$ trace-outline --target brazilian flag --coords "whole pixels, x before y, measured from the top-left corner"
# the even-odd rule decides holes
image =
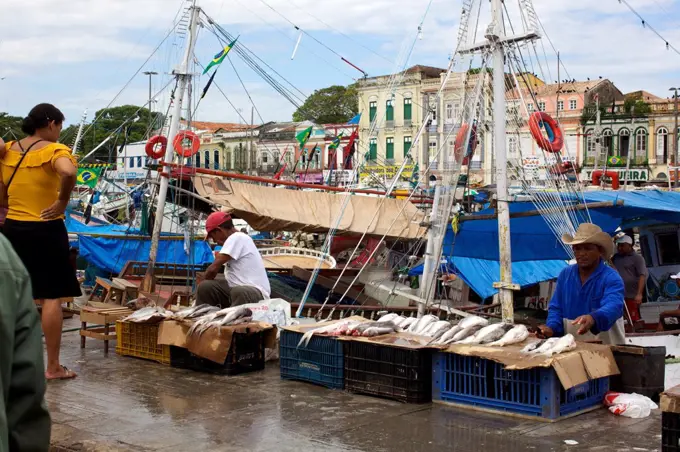
[[[238,39],[238,37],[231,42],[231,43],[224,47],[220,52],[216,54],[212,60],[204,70],[202,75],[204,75],[213,67],[221,64],[226,57],[229,52],[235,45]]]
[[[77,175],[77,185],[85,185],[91,188],[95,188],[102,171],[105,168],[101,167],[96,168],[79,168]]]
[[[296,135],[296,139],[298,142],[300,146],[301,150],[302,150],[312,134],[313,128],[314,127],[310,126]]]

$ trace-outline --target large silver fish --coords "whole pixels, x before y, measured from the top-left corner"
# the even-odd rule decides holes
[[[450,339],[445,344],[457,343],[467,338],[475,335],[479,330],[484,327],[478,324],[473,324],[473,325],[463,329],[459,331]]]
[[[401,321],[400,327],[404,330],[408,330],[410,326],[412,326],[418,319],[414,317],[407,317],[402,323]]]
[[[372,337],[380,335],[389,334],[395,332],[394,328],[393,328],[384,324],[388,322],[379,322],[384,325],[379,326],[373,326],[366,329],[361,333],[361,336],[368,337]]]
[[[546,340],[542,343],[542,344],[529,353],[540,354],[545,352],[552,348],[558,340],[558,338],[550,338]]]
[[[428,314],[420,318],[414,323],[409,327],[408,332],[416,334],[421,334],[430,324],[435,322],[439,320],[436,316]]]
[[[502,337],[508,331],[514,327],[512,325],[505,323],[496,323],[482,328],[473,336],[457,342],[461,344],[479,344],[481,345],[496,341]]]
[[[446,331],[437,339],[435,341],[436,344],[444,344],[462,329],[459,325],[455,325],[448,330]]]
[[[532,352],[544,344],[546,340],[544,339],[542,340],[538,340],[530,343],[524,347],[521,351],[523,353],[530,353]]]
[[[121,320],[135,323],[156,323],[168,318],[171,318],[173,314],[161,307],[154,306],[152,307],[147,307],[134,312],[134,313]]]
[[[498,340],[489,344],[491,346],[503,346],[510,345],[522,342],[529,336],[529,332],[525,325],[520,324],[515,326],[502,337]]]
[[[422,334],[426,336],[433,337],[439,333],[443,334],[443,333],[451,328],[451,324],[447,321],[437,321],[430,325]]]
[[[395,313],[389,313],[381,317],[376,321],[378,322],[387,322],[394,321],[399,315]]]
[[[550,356],[551,356],[566,352],[575,349],[577,345],[574,337],[572,334],[568,334],[558,339],[552,347],[546,351],[541,352]]]
[[[346,319],[341,321],[330,324],[312,329],[304,333],[298,344],[298,349],[302,344],[306,347],[314,334],[333,334],[337,330],[358,324],[357,322],[353,320]]]

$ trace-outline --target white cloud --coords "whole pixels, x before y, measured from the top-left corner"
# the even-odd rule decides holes
[[[76,117],[87,105],[91,111],[107,104],[156,45],[187,1],[178,0],[2,0],[2,16],[13,18],[4,22],[0,39],[0,77],[9,76],[0,85],[0,110],[7,106],[19,114],[46,93]],[[680,55],[665,50],[663,42],[643,27],[624,5],[613,0],[535,0],[536,9],[552,40],[560,51],[571,76],[581,79],[605,76],[626,91],[645,89],[664,96],[669,79],[680,79]],[[289,19],[373,75],[391,72],[396,67],[361,47],[371,47],[392,62],[397,62],[400,50],[411,43],[429,0],[264,0]],[[265,59],[276,53],[289,55],[297,35],[291,24],[259,0],[200,0],[200,6],[232,33],[241,33],[242,42]],[[428,64],[445,67],[448,55],[455,46],[461,4],[448,0],[435,0],[423,27],[423,40],[418,40],[410,64]],[[680,11],[678,0],[627,0],[672,42],[680,48],[680,35],[673,20]],[[283,98],[249,74],[246,80],[265,119],[288,119],[294,107]],[[236,121],[239,117],[214,89],[198,111],[203,120]],[[358,74],[309,37],[304,37],[299,55],[317,53],[317,65],[327,66],[326,60],[353,78]],[[173,37],[175,45],[166,44],[146,68],[168,72],[180,54],[182,45]],[[140,103],[147,97],[145,81],[140,77],[116,103]],[[66,78],[55,80],[40,71],[65,70],[80,63],[95,67],[85,74],[75,71]],[[235,85],[227,92],[249,120],[249,102],[239,85]],[[328,81],[328,70],[309,86],[301,86],[308,93],[338,80]],[[41,88],[40,95],[33,93],[29,82],[21,83],[22,76],[30,76],[35,83],[53,83],[53,89]],[[275,66],[289,79],[300,71],[300,63]],[[553,80],[556,65],[554,53],[544,38]],[[97,77],[96,65],[107,63],[107,74]],[[479,37],[483,34],[488,18],[487,12],[481,18]],[[169,76],[161,74],[154,81],[160,86]],[[351,40],[328,28],[323,22],[350,36]],[[207,45],[198,49],[201,55],[212,51]],[[488,9],[489,1],[481,0],[483,10]],[[201,33],[202,41],[209,35],[205,28]],[[516,2],[506,2],[509,9],[516,7]]]

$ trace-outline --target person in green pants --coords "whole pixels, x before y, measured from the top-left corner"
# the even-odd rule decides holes
[[[0,234],[0,391],[0,452],[29,451],[48,451],[50,446],[51,421],[44,399],[46,385],[41,332],[38,314],[33,299],[30,278],[21,261],[5,237]]]

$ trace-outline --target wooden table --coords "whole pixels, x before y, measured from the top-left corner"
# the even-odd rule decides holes
[[[109,340],[116,340],[115,325],[113,333],[110,332],[110,325],[114,325],[116,321],[134,312],[124,307],[109,305],[104,308],[104,303],[96,303],[97,307],[87,306],[80,311],[81,327],[80,333],[81,339],[81,348],[85,347],[87,337],[104,341],[104,351],[108,354]],[[92,327],[88,328],[88,323],[104,326]]]

